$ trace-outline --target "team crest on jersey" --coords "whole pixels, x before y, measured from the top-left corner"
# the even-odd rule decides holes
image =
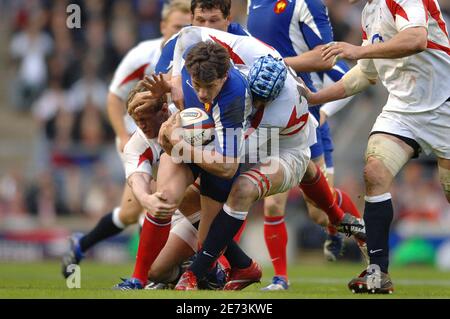
[[[211,108],[211,104],[209,103],[205,103],[204,106],[206,112],[209,113]]]
[[[287,1],[285,0],[280,0],[275,3],[274,11],[276,14],[280,14],[285,11],[285,10],[287,6]]]

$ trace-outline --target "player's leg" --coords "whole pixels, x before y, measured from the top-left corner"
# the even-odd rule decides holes
[[[393,209],[390,191],[390,188],[395,176],[416,152],[414,145],[418,146],[416,142],[409,138],[377,132],[371,135],[369,139],[366,154],[366,162],[364,170],[365,190],[366,190],[364,218],[367,236],[367,245],[370,262],[370,268],[374,271],[379,271],[384,278],[385,283],[378,292],[388,292],[393,290],[392,284],[387,276],[389,261],[389,231],[393,216]],[[349,284],[349,288],[355,292],[367,292],[367,273],[363,273],[360,277],[352,280]]]
[[[252,204],[257,200],[263,197],[270,192],[272,182],[280,185],[284,179],[279,169],[274,171],[270,162],[266,164],[260,164],[235,178],[226,197],[222,202],[226,202],[220,210],[216,217],[212,222],[203,246],[197,255],[196,259],[192,265],[180,280],[175,289],[182,290],[186,290],[195,289],[190,278],[203,278],[208,270],[217,258],[225,249],[229,245],[233,245],[232,250],[237,248],[233,243],[233,238],[242,226],[245,219]],[[256,278],[246,281],[247,285],[260,279],[261,273],[259,266],[241,251],[237,251],[240,253],[240,258],[234,260],[239,264],[232,264],[232,269],[231,278],[237,274],[241,274],[243,270],[247,274],[249,273]],[[205,187],[205,180],[202,175],[201,183],[201,187],[207,189],[211,189],[211,187]],[[241,279],[240,289],[246,287]],[[271,168],[267,174],[265,165]],[[271,177],[273,181],[269,180]]]
[[[349,213],[359,221],[362,221],[360,212],[349,196],[345,192],[334,187],[334,166],[333,155],[334,147],[329,126],[327,124],[320,127],[322,145],[324,152],[323,157],[324,163],[320,163],[319,167],[324,164],[327,180],[330,187],[332,189],[338,205],[345,213]],[[324,254],[328,261],[335,261],[343,252],[345,242],[343,239],[343,235],[338,232],[335,226],[330,223],[327,228],[327,239],[324,244]],[[368,262],[367,249],[365,239],[361,239],[355,238],[355,240],[360,249],[365,260]]]
[[[438,157],[438,166],[440,182],[445,195],[448,202],[450,203],[450,159],[442,158],[443,157]]]
[[[128,226],[137,223],[142,210],[141,206],[134,196],[128,184],[125,184],[121,201],[120,207],[117,207],[111,212],[102,217],[93,229],[88,233],[84,235],[77,233],[72,235],[70,239],[70,250],[64,255],[62,263],[62,270],[64,277],[68,277],[72,273],[67,271],[67,267],[71,264],[78,264],[84,256],[88,249],[89,249],[100,241],[118,234],[124,230]]]
[[[141,233],[134,271],[132,277],[139,280],[142,286],[146,284],[148,276],[148,272],[152,264],[167,241],[169,234],[171,222],[171,216],[161,216],[156,212],[147,212],[145,218]],[[167,200],[167,203],[179,206],[189,185],[194,182],[194,177],[192,172],[187,165],[174,163],[169,155],[163,154],[161,157],[158,171],[157,186],[157,191],[162,193]]]
[[[288,282],[287,267],[287,254],[286,252],[288,239],[288,235],[284,218],[286,205],[288,196],[288,192],[285,192],[266,197],[264,200],[264,214],[265,218],[264,223],[264,236],[265,240],[274,270],[274,277],[272,281],[277,283],[273,283],[262,289],[269,290],[274,290],[271,288],[279,288],[278,282]]]
[[[185,220],[173,227],[177,229],[170,232],[167,242],[152,265],[149,274],[149,279],[156,283],[161,283],[172,284],[178,280],[181,273],[181,264],[193,255],[195,254],[197,242],[196,230],[188,220]]]

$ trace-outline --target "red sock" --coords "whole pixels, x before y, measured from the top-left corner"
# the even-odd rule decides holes
[[[217,260],[217,262],[219,262],[224,268],[225,269],[230,269],[231,267],[226,257],[222,254]]]
[[[147,283],[149,270],[154,261],[164,246],[168,238],[170,230],[171,219],[164,219],[166,220],[156,219],[147,212],[140,236],[134,271],[132,277],[139,279],[144,286]]]
[[[233,238],[236,243],[239,243],[243,232],[246,226],[247,220],[246,218],[244,221],[244,222],[238,232],[234,237],[235,238]]]
[[[348,194],[342,190],[335,188],[335,190],[337,197],[339,207],[345,212],[347,212],[354,216],[361,219],[361,215],[355,204],[353,202]]]
[[[299,185],[305,195],[310,199],[322,210],[327,214],[331,223],[335,225],[343,218],[344,212],[337,204],[332,192],[325,177],[319,168],[317,166],[317,172],[312,182],[303,182]]]
[[[332,235],[336,235],[338,232],[338,231],[334,225],[329,224],[328,228],[327,226],[328,232],[328,234]]]
[[[272,262],[276,276],[284,276],[287,280],[287,264],[286,249],[288,238],[286,227],[284,220],[284,216],[271,217],[265,216],[264,229],[264,234],[265,240]]]

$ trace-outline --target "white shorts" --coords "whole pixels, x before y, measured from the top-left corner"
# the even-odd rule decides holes
[[[172,219],[172,224],[170,232],[175,234],[184,241],[192,248],[195,253],[198,247],[198,232],[196,228],[191,224],[196,222],[200,217],[200,213],[196,213],[188,217],[195,220],[190,220],[182,215],[175,214]]]
[[[283,174],[283,180],[281,184],[276,187],[270,185],[270,194],[274,194],[283,193],[300,184],[301,181],[309,163],[311,154],[309,147],[302,149],[298,148],[280,149],[278,155],[269,156],[261,159],[260,163],[266,163],[271,162],[271,166],[265,166],[263,170],[258,170],[259,174],[265,174],[263,175],[273,174],[278,171],[281,170]],[[243,175],[249,175],[247,173],[253,169],[257,165],[246,164],[241,171]],[[260,186],[260,194],[266,194],[263,182]]]
[[[299,185],[306,171],[311,156],[310,147],[303,149],[294,149],[280,150],[279,161],[284,172],[283,183],[276,189],[276,193],[282,193],[287,191],[294,187]]]
[[[384,132],[398,135],[415,140],[426,154],[434,153],[437,157],[450,159],[450,102],[446,102],[438,108],[434,110],[421,113],[402,113],[390,111],[384,111],[378,116],[371,132]]]

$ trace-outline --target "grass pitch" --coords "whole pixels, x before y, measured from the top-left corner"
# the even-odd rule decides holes
[[[0,298],[26,298],[30,299],[49,298],[126,298],[139,299],[143,298],[180,299],[210,298],[217,299],[267,299],[340,298],[351,298],[355,299],[372,298],[450,298],[450,273],[440,272],[430,267],[414,267],[392,268],[391,273],[395,287],[395,292],[391,295],[354,295],[347,289],[347,282],[362,270],[362,265],[344,263],[305,265],[293,265],[289,266],[290,281],[291,285],[289,291],[265,292],[259,291],[263,286],[268,284],[273,273],[269,267],[264,270],[264,276],[261,284],[254,284],[241,291],[230,292],[214,291],[179,292],[175,291],[114,291],[110,288],[120,281],[120,277],[130,276],[133,268],[133,264],[103,264],[86,261],[81,264],[81,289],[68,289],[65,280],[61,277],[59,261],[52,262],[23,264],[7,263],[0,264]]]

